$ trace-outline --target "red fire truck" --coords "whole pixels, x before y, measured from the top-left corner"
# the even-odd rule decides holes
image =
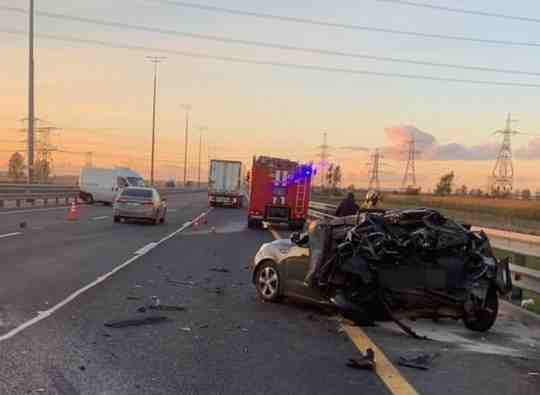
[[[291,228],[296,229],[302,228],[306,220],[310,198],[311,182],[314,171],[312,165],[302,165],[297,162],[283,159],[261,156],[254,157],[251,172],[250,202],[248,216],[248,227],[253,228],[261,227],[263,221],[270,223],[288,223]]]

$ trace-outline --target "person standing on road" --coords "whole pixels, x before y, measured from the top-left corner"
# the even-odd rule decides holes
[[[341,202],[336,210],[335,215],[337,217],[341,217],[353,215],[356,215],[360,207],[356,203],[354,194],[351,192],[349,192],[344,200]]]

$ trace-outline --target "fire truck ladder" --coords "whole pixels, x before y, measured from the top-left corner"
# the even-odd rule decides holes
[[[303,178],[301,182],[298,185],[297,191],[296,198],[295,210],[297,214],[302,214],[304,213],[305,205],[305,199],[307,192],[307,183],[308,183],[306,178]]]

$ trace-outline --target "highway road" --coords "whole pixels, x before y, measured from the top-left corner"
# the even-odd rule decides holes
[[[413,340],[386,322],[367,328],[351,327],[341,323],[338,317],[298,303],[268,304],[257,300],[247,267],[261,243],[288,236],[286,231],[255,231],[246,229],[245,210],[219,209],[208,211],[205,193],[170,195],[168,223],[162,226],[112,223],[110,206],[83,206],[80,220],[68,223],[66,209],[0,211],[0,394],[257,394],[482,394],[540,394],[540,364],[540,325],[538,321],[504,304],[497,324],[488,334],[469,333],[460,323],[420,321],[411,324],[417,331],[430,337],[431,341]],[[428,372],[397,366],[397,357],[419,352],[439,353]],[[377,372],[361,371],[345,367],[348,358],[360,356],[359,351],[372,344],[376,347]],[[110,329],[103,324],[114,320],[149,317],[157,314],[167,316],[169,321],[152,325]],[[186,306],[186,311],[156,312],[138,312],[139,307],[150,305],[157,296],[162,304]],[[207,212],[207,221],[189,222]],[[227,268],[229,272],[215,272],[211,268]]]

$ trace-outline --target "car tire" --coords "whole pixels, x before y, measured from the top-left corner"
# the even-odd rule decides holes
[[[86,204],[94,204],[95,202],[92,194],[86,193],[82,193],[81,192],[80,197]]]
[[[281,281],[279,273],[274,263],[270,261],[264,261],[257,269],[255,277],[255,283],[258,297],[262,300],[268,302],[277,302],[282,299],[281,286]]]
[[[493,287],[491,287],[488,292],[487,296],[486,305],[487,308],[476,312],[475,317],[464,316],[463,321],[466,328],[473,331],[480,332],[486,332],[492,327],[496,320],[498,312],[498,308],[499,304],[497,290]]]
[[[114,216],[113,219],[114,223],[119,223],[121,220],[122,219],[118,216]]]
[[[160,219],[159,222],[160,224],[164,224],[165,223],[166,213],[166,211]]]

